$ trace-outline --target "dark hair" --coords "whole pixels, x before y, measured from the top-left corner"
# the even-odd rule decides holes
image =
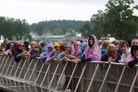
[[[120,43],[120,47],[123,47],[121,46],[126,45],[128,47],[129,47],[129,43],[126,41],[121,41]]]
[[[39,46],[35,46],[35,48],[39,48],[40,52],[42,52],[41,47]]]
[[[95,41],[94,42],[94,37],[90,35],[88,39],[88,44],[90,47],[90,48],[94,45]],[[90,38],[92,38],[93,42],[93,44],[91,46],[89,42]]]
[[[43,43],[40,43],[40,46],[43,47],[45,46],[45,43],[41,42]]]
[[[65,46],[63,44],[59,44],[61,45],[60,48],[62,51],[65,51]]]
[[[138,50],[138,45],[132,45],[131,48],[131,55],[134,56],[133,52],[134,50]]]

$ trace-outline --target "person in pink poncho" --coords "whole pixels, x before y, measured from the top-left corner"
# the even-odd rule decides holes
[[[88,43],[87,48],[86,46],[84,53],[83,51],[83,55],[84,59],[83,57],[82,61],[92,61],[90,60],[95,61],[100,61],[101,59],[101,50],[99,46],[98,47],[98,42],[96,37],[94,35],[90,35],[88,39]]]
[[[132,45],[131,48],[131,55],[128,56],[125,60],[125,65],[130,68],[134,66],[136,66],[134,65],[138,63],[138,45]]]

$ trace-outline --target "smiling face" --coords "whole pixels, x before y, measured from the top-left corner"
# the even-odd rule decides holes
[[[119,48],[121,48],[121,52],[124,53],[130,48],[125,44],[124,45]]]
[[[78,48],[78,46],[77,42],[74,42],[74,49],[77,50]]]
[[[54,47],[56,51],[60,51],[60,46],[54,46]]]
[[[107,51],[108,55],[111,57],[115,58],[117,54],[117,52],[116,48],[108,48]]]
[[[66,44],[65,49],[66,52],[70,52],[70,47],[71,46],[67,45]]]

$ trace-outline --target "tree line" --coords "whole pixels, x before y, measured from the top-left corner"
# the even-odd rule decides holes
[[[130,40],[134,38],[138,37],[138,16],[136,15],[134,15],[134,10],[138,10],[138,6],[137,5],[133,5],[135,4],[133,0],[109,0],[106,5],[106,9],[104,11],[100,10],[97,11],[97,14],[93,14],[90,20],[90,22],[85,22],[85,23],[81,28],[81,32],[85,37],[90,34],[95,34],[98,38],[103,37],[105,37],[109,35],[114,37],[118,39]]]
[[[49,35],[63,35],[67,34],[69,35],[74,33],[75,32],[79,32],[82,25],[84,25],[84,21],[69,20],[53,20],[49,21],[44,21],[36,23],[35,23],[31,25],[30,26],[31,31],[36,33],[41,36],[42,35],[44,34]]]
[[[0,35],[3,35],[5,39],[6,38],[9,38],[7,39],[12,40],[13,37],[17,39],[17,40],[20,39],[21,35],[22,36],[29,38],[30,38],[30,34],[28,33],[30,33],[30,29],[28,23],[27,24],[26,20],[15,19],[13,18],[4,17],[0,17]]]

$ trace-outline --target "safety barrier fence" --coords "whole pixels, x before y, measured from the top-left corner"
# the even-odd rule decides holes
[[[41,62],[40,59],[34,59],[30,61],[29,62],[27,58],[22,59],[20,62],[15,62],[13,57],[12,56],[0,55],[0,86],[9,89],[19,92],[46,92],[50,91],[57,92],[138,92],[138,73],[137,66],[131,69],[127,68],[124,64],[116,63],[110,63],[110,64],[103,62],[96,62],[94,61],[85,63],[83,62],[76,64],[73,63],[69,61],[60,63],[60,64],[53,60],[50,64],[46,65],[46,64]]]

